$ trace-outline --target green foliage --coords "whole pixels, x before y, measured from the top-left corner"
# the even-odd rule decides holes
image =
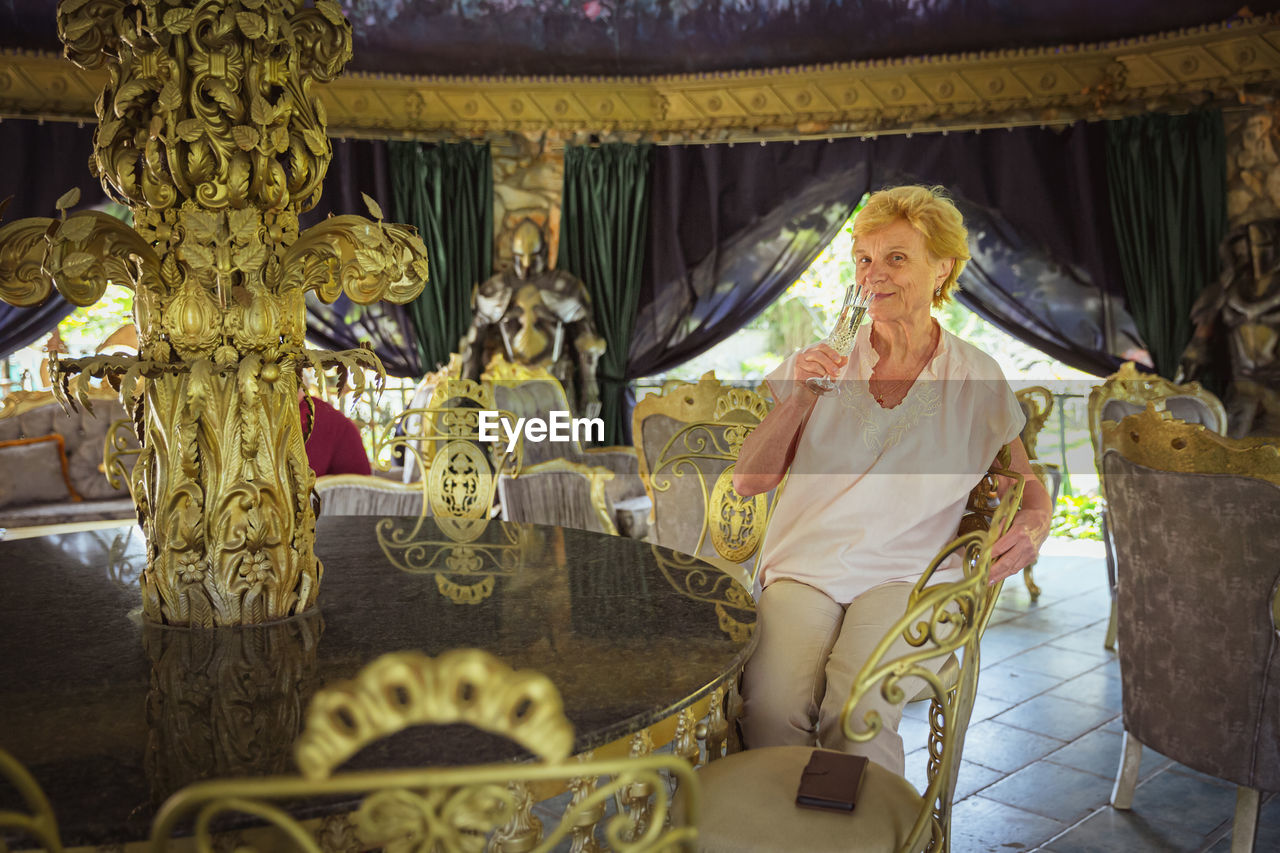
[[[1063,495],[1059,497],[1051,525],[1051,535],[1079,539],[1102,540],[1101,525],[1102,499],[1098,494],[1083,494],[1074,496]]]
[[[101,343],[113,332],[133,320],[133,292],[119,285],[109,285],[102,298],[91,306],[77,308],[59,324],[58,331],[72,357],[93,354]]]

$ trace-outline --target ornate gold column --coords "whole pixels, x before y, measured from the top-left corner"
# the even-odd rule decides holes
[[[362,305],[384,297],[403,304],[419,293],[427,277],[426,250],[412,228],[384,223],[376,204],[367,199],[374,220],[349,215],[330,218],[300,234],[297,215],[317,201],[331,155],[323,110],[312,84],[335,79],[351,55],[351,30],[335,0],[318,0],[312,8],[298,0],[61,0],[57,20],[68,58],[86,70],[105,66],[109,78],[96,105],[99,125],[90,166],[110,194],[133,209],[135,229],[99,212],[65,213],[77,202],[73,192],[59,201],[60,219],[25,219],[0,227],[0,298],[14,305],[36,305],[54,288],[76,305],[92,304],[111,282],[132,288],[141,347],[138,358],[107,357],[58,362],[54,387],[69,404],[85,403],[89,378],[103,377],[119,390],[143,444],[130,484],[148,543],[148,564],[141,581],[144,614],[150,621],[197,626],[256,624],[303,612],[314,604],[323,567],[314,555],[313,475],[307,461],[298,412],[299,374],[304,366],[332,366],[359,379],[358,365],[382,370],[371,352],[324,353],[305,350],[305,292],[330,302],[343,292]]]

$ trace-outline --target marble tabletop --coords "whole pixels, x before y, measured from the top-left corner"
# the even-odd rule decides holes
[[[325,567],[317,609],[305,616],[258,628],[193,630],[143,625],[137,577],[144,565],[144,542],[138,529],[130,526],[0,543],[0,745],[25,765],[50,797],[66,845],[101,845],[145,838],[156,808],[176,789],[204,777],[296,772],[290,752],[311,695],[325,683],[350,676],[384,652],[413,649],[435,654],[452,648],[482,647],[514,667],[541,670],[559,687],[581,752],[624,737],[692,704],[737,674],[750,651],[754,609],[741,586],[705,563],[627,538],[536,525],[365,517],[328,517],[317,522],[317,552]],[[369,747],[347,764],[352,768],[478,763],[520,758],[519,748],[490,735],[455,726],[410,729]],[[12,791],[0,784],[0,810],[19,806]]]

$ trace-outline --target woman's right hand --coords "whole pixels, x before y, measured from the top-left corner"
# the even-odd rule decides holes
[[[816,397],[816,393],[808,389],[805,383],[809,378],[828,377],[835,378],[847,362],[848,358],[840,355],[825,342],[820,342],[798,352],[793,369],[793,379]]]

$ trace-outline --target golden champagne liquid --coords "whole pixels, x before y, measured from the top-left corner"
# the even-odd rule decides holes
[[[853,348],[858,329],[866,313],[866,307],[858,307],[850,306],[843,311],[835,326],[826,340],[827,344],[841,356],[849,356]]]

